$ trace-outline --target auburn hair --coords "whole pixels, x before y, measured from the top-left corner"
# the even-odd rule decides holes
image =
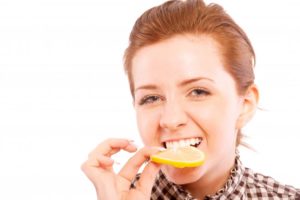
[[[218,44],[224,66],[234,79],[236,84],[237,91],[240,95],[244,94],[247,90],[254,82],[255,77],[254,73],[255,57],[255,53],[250,41],[245,33],[242,29],[225,11],[220,5],[211,3],[206,5],[203,0],[171,0],[152,8],[143,13],[136,21],[132,29],[129,39],[129,45],[125,51],[124,58],[124,65],[129,81],[131,93],[134,95],[134,85],[131,71],[132,65],[132,61],[137,51],[144,47],[170,38],[177,35],[191,34],[195,36],[205,35],[213,38]],[[241,143],[242,134],[239,129],[237,140],[237,146]]]

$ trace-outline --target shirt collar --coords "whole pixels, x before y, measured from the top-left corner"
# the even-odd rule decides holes
[[[240,190],[239,184],[241,181],[242,180],[245,169],[241,162],[239,155],[240,154],[237,154],[235,160],[235,165],[233,169],[231,170],[229,179],[227,181],[223,188],[220,189],[216,194],[212,195],[207,195],[208,199],[227,199],[234,191],[238,189]]]
[[[239,154],[236,154],[235,163],[235,164],[234,168],[230,171],[230,176],[223,188],[221,188],[218,192],[213,195],[209,195],[204,199],[228,199],[228,197],[238,189],[239,190],[244,190],[245,188],[238,187],[240,182],[241,182],[245,169],[240,160]],[[191,195],[188,191],[184,190],[182,186],[174,184],[175,183],[169,182],[166,178],[165,176],[161,171],[159,176],[170,184],[172,185],[172,190],[177,191],[184,195],[182,196],[190,197],[187,199],[193,199]]]

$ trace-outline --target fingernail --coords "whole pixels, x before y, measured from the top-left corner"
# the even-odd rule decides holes
[[[137,148],[138,148],[136,144],[135,145],[134,140],[129,140],[129,143],[133,146]]]

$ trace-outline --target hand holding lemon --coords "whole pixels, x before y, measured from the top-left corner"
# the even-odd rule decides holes
[[[97,194],[98,199],[105,200],[109,199],[120,200],[131,200],[133,199],[146,200],[150,199],[152,187],[154,183],[156,176],[160,169],[158,164],[151,162],[147,162],[136,185],[135,189],[130,189],[131,184],[142,165],[149,159],[149,157],[159,151],[159,147],[144,147],[138,150],[132,141],[125,139],[111,138],[113,139],[108,139],[100,143],[89,155],[88,159],[82,164],[82,169],[87,176],[94,184]],[[115,172],[113,168],[114,160],[110,157],[122,150],[135,154],[124,164],[124,165],[118,173]]]

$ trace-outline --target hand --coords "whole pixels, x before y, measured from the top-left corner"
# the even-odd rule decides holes
[[[123,139],[108,139],[101,143],[90,153],[87,161],[83,163],[82,170],[94,185],[97,193],[98,200],[127,200],[131,199],[148,200],[150,199],[151,191],[157,174],[160,168],[159,164],[148,162],[141,174],[140,178],[136,184],[136,188],[130,190],[130,185],[143,163],[149,159],[150,155],[159,151],[159,147],[145,147],[138,151],[136,147],[129,140]],[[114,162],[110,157],[123,149],[128,152],[137,152],[134,156],[130,158],[117,175],[112,168]]]

